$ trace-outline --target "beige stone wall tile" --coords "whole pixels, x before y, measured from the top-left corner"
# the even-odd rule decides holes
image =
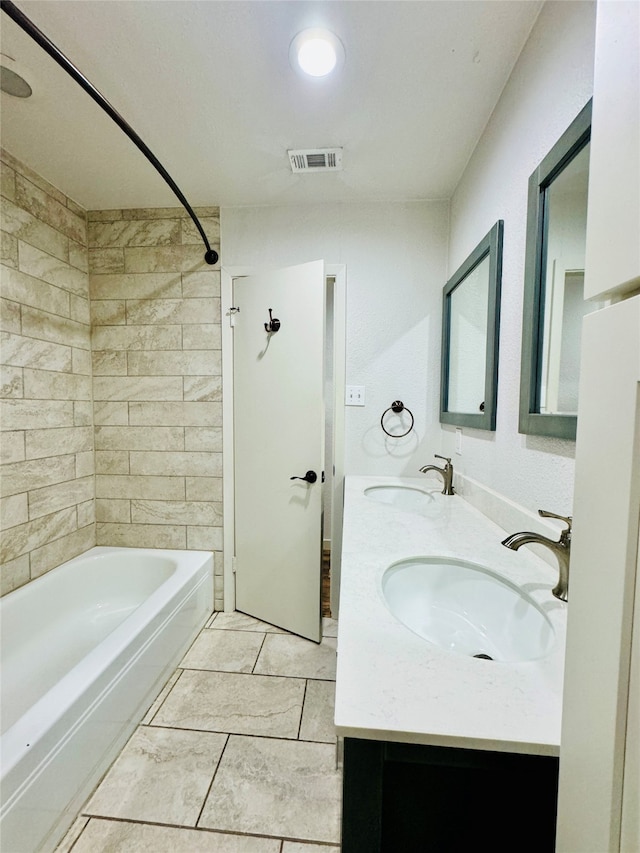
[[[125,325],[126,321],[125,300],[93,300],[91,303],[91,321],[93,326],[102,326]]]
[[[22,333],[27,337],[49,342],[89,349],[90,334],[88,325],[29,307],[23,305],[22,312]]]
[[[67,207],[74,213],[86,221],[86,210],[72,199],[67,196],[66,201]]]
[[[223,497],[223,481],[221,477],[185,477],[186,495],[187,500],[192,501],[208,501],[221,502]]]
[[[94,377],[101,376],[127,376],[127,356],[126,352],[114,351],[109,350],[105,351],[95,350],[92,353],[92,373]]]
[[[74,426],[79,427],[90,427],[93,431],[93,408],[90,401],[74,401],[73,405],[74,409]]]
[[[217,427],[186,427],[184,431],[184,449],[188,451],[211,451],[222,452],[222,429]]]
[[[217,551],[222,550],[223,532],[221,527],[211,527],[189,526],[187,529],[187,548],[190,550],[210,550]]]
[[[24,555],[16,559],[3,563],[0,567],[0,595],[4,595],[22,586],[30,580],[30,562],[29,555]]]
[[[224,567],[223,552],[219,551],[214,551],[214,576],[222,576],[224,573]]]
[[[0,529],[4,530],[27,522],[29,518],[28,497],[26,493],[21,493],[16,495],[0,498]]]
[[[94,454],[93,450],[75,453],[75,474],[76,478],[79,478],[87,476],[93,476],[95,473],[95,467]]]
[[[131,519],[132,523],[149,524],[175,524],[210,525],[221,524],[221,509],[219,505],[211,502],[191,502],[152,500],[154,501],[131,500]]]
[[[201,225],[212,247],[219,252],[220,244],[220,220],[219,215],[214,217],[198,217]],[[191,218],[182,220],[182,241],[183,245],[192,244],[202,245],[202,238],[195,224]]]
[[[89,376],[91,375],[91,353],[89,349],[82,349],[74,347],[72,350],[72,373]]]
[[[62,510],[93,499],[94,487],[93,477],[90,476],[65,482],[30,491],[28,495],[28,507],[30,520]]]
[[[17,303],[0,297],[0,330],[12,333],[20,334],[21,330],[21,306]]]
[[[110,451],[96,450],[95,455],[95,460],[96,474],[129,474],[129,455],[128,451]]]
[[[0,166],[0,195],[5,198],[14,201],[16,193],[15,184],[16,175],[15,171],[3,162]]]
[[[185,401],[190,401],[206,403],[207,402],[217,402],[222,400],[222,378],[219,376],[185,376],[183,381],[184,397]]]
[[[61,201],[53,197],[49,191],[45,191],[20,174],[16,174],[16,203],[33,215],[78,243],[87,244],[87,225],[85,219],[72,211]]]
[[[129,421],[131,425],[186,426],[203,426],[216,423],[219,408],[218,404],[203,402],[130,402],[129,407]]]
[[[2,289],[4,298],[32,307],[65,317],[70,316],[70,294],[66,291],[17,270],[11,270],[5,267],[2,271]]]
[[[125,272],[124,255],[124,250],[121,246],[114,248],[90,248],[88,254],[88,263],[89,269],[92,274],[117,274]]]
[[[77,526],[80,528],[85,527],[88,525],[95,525],[96,520],[95,513],[95,500],[93,497],[91,499],[77,505],[76,509],[77,511]]]
[[[16,430],[26,428],[30,430],[73,426],[73,403],[69,401],[51,401],[44,407],[40,401],[26,400],[2,400],[2,430]]]
[[[91,354],[91,363],[94,380],[96,376],[127,376],[127,356],[126,352],[118,352],[114,350],[94,350]]]
[[[93,386],[93,392],[94,400],[103,401],[113,400],[164,401],[182,401],[182,377],[110,377],[95,376]]]
[[[223,577],[214,575],[214,599],[222,599],[224,591]]]
[[[210,349],[221,350],[221,329],[219,321],[215,324],[201,324],[187,325],[183,326],[183,350],[201,350]]]
[[[17,268],[19,263],[18,248],[18,239],[5,231],[0,232],[0,262],[8,267]]]
[[[89,526],[85,526],[42,546],[31,553],[31,575],[33,579],[44,574],[54,568],[84,553],[96,545],[96,533],[94,523]]]
[[[6,199],[0,207],[0,228],[15,238],[23,241],[65,262],[69,262],[69,241],[68,237],[35,217],[26,210]]]
[[[0,481],[0,493],[4,496],[16,494],[48,485],[73,479],[75,475],[75,456],[71,454],[64,456],[59,456],[47,459],[33,460],[4,464]]]
[[[66,453],[78,453],[93,450],[93,431],[91,427],[71,427],[69,428],[57,428],[31,429],[26,432],[26,459],[34,459],[62,455]]]
[[[137,351],[128,353],[128,372],[130,376],[176,376],[221,374],[221,352],[214,350],[197,350],[185,351],[179,350],[171,351],[168,346],[165,351]],[[135,327],[153,329],[159,327]]]
[[[38,518],[4,531],[0,545],[0,562],[14,559],[60,537],[67,535],[76,529],[76,511],[73,507]]]
[[[184,298],[220,298],[221,280],[220,271],[216,269],[210,268],[195,272],[183,272],[182,277],[182,294]]]
[[[71,347],[49,342],[40,341],[20,335],[4,332],[0,334],[0,346],[4,363],[10,365],[57,371],[69,372],[72,368],[72,351]]]
[[[119,523],[129,524],[132,521],[131,514],[131,502],[127,500],[97,499],[95,508],[96,522]]]
[[[180,299],[176,300],[164,299],[162,300],[127,300],[126,307],[126,313],[127,323],[132,325],[157,324],[178,324],[219,323],[220,317],[220,311],[219,300],[209,299]]]
[[[105,300],[116,299],[149,299],[176,298],[181,296],[182,290],[181,278],[179,274],[173,273],[153,273],[133,275],[117,274],[95,274],[90,274],[90,293],[91,299]]]
[[[131,547],[181,549],[186,549],[186,530],[184,526],[168,525],[111,524],[107,523],[98,523],[96,527],[97,545],[107,544],[116,547]]]
[[[129,351],[152,350],[175,350],[181,347],[181,327],[176,325],[130,325],[126,326],[94,326],[92,334],[92,346],[98,350],[124,350]]]
[[[174,207],[152,208],[138,208],[124,209],[121,211],[123,219],[128,220],[163,219],[180,219],[184,215],[188,215],[182,206],[179,207],[175,206]]]
[[[69,242],[69,261],[71,265],[88,274],[89,270],[88,251],[86,247],[71,240]]]
[[[88,274],[53,256],[19,239],[19,270],[48,283],[79,295],[86,295],[88,291]]]
[[[12,168],[18,174],[25,178],[41,190],[47,195],[58,201],[65,206],[67,202],[66,196],[56,187],[11,154],[5,149],[0,149],[0,157],[3,163]]]
[[[23,430],[10,432],[4,431],[0,436],[0,463],[4,465],[24,461],[25,457],[25,443],[24,436],[25,434]]]
[[[24,379],[24,397],[30,399],[87,401],[91,401],[91,380],[89,376],[71,374],[25,368],[23,373]]]
[[[190,476],[222,476],[222,455],[217,453],[132,451],[130,455],[131,472],[135,475],[163,475],[183,477]]]
[[[114,221],[123,219],[123,211],[119,209],[110,209],[108,210],[87,211],[87,219],[89,222],[93,221],[97,222],[110,221]]]
[[[127,402],[94,402],[93,409],[94,425],[125,425],[129,422],[128,415],[129,408]]]
[[[15,367],[8,365],[0,365],[0,396],[3,398],[24,398],[23,368]]]
[[[193,252],[190,247],[184,247],[180,245],[172,245],[161,247],[137,247],[125,248],[124,257],[125,273],[172,273],[179,274],[182,270],[191,268],[194,262]]]
[[[154,426],[95,426],[95,444],[96,450],[143,450],[166,451],[183,451],[185,447],[184,429],[180,427]]]
[[[178,244],[180,240],[180,223],[178,219],[152,219],[148,220],[126,220],[106,222],[89,221],[88,232],[89,247],[151,247]]]
[[[70,316],[71,320],[85,324],[87,327],[87,338],[90,334],[89,326],[90,322],[90,310],[89,301],[87,298],[71,294],[70,297]]]
[[[168,476],[135,476],[113,475],[96,475],[96,498],[111,499],[172,500],[185,500],[184,478]]]

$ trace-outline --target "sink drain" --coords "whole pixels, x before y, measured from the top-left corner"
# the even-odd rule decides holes
[[[492,660],[494,659],[490,656],[484,653],[479,653],[472,656],[475,658],[488,660]]]

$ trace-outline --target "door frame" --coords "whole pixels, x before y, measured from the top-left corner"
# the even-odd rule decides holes
[[[235,547],[235,476],[234,439],[234,380],[232,314],[233,279],[269,271],[275,267],[238,266],[234,265],[221,267],[221,336],[222,358],[223,470],[223,558],[224,612],[234,611],[236,602],[234,557]],[[332,575],[331,594],[332,615],[337,618],[339,599],[340,571],[340,558],[342,535],[344,464],[345,382],[346,350],[346,264],[325,264],[325,278],[334,278],[333,311],[333,465],[331,522],[332,547],[331,570]],[[331,460],[325,458],[325,471],[330,471]]]

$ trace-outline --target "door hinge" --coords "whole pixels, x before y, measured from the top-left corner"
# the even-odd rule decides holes
[[[237,564],[237,559],[235,555],[233,556],[232,557],[232,573],[236,574]]]
[[[235,327],[235,320],[236,314],[240,313],[240,307],[230,307],[228,312],[230,327]]]

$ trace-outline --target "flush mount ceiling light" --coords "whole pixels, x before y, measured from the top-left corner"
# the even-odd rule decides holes
[[[20,98],[27,98],[31,96],[33,92],[32,88],[19,71],[21,70],[13,58],[4,53],[0,55],[0,90],[5,93]]]
[[[292,67],[297,71],[301,71],[312,77],[324,77],[343,64],[345,54],[343,45],[337,37],[327,29],[311,28],[298,33],[291,42],[289,54]]]

